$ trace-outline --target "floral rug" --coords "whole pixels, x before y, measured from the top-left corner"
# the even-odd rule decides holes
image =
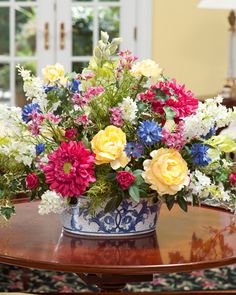
[[[197,271],[190,273],[179,273],[167,275],[162,274],[160,275],[155,275],[153,282],[148,283],[130,284],[127,285],[124,291],[136,292],[153,291],[167,291],[210,290],[236,290],[236,266],[232,267],[227,267],[202,271]],[[95,292],[99,290],[94,286],[88,286],[79,279],[75,274],[54,272],[34,270],[30,270],[28,276],[28,286],[25,290],[22,280],[23,271],[21,268],[11,267],[4,265],[0,265],[1,272],[0,279],[0,292],[20,292],[41,293],[57,292],[61,293],[70,292]]]

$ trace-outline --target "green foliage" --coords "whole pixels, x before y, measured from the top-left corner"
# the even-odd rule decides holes
[[[90,200],[90,212],[92,213],[100,206],[106,202],[113,197],[117,195],[117,188],[114,184],[107,176],[108,175],[112,172],[112,170],[108,165],[106,166],[102,165],[104,166],[98,166],[96,169],[96,181],[90,188],[86,193],[86,195]]]
[[[4,219],[9,220],[12,216],[13,215],[15,214],[15,209],[13,205],[8,205],[6,206],[0,206],[0,217],[1,215]]]

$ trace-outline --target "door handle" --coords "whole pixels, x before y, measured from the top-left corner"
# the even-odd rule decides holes
[[[44,46],[45,50],[49,50],[49,24],[47,21],[44,25]]]
[[[63,50],[65,49],[65,25],[66,24],[62,23],[60,25],[60,49]]]

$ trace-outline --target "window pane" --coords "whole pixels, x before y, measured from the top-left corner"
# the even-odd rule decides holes
[[[11,95],[10,90],[10,69],[9,64],[0,64],[0,78],[1,76],[0,83],[0,103],[6,103],[10,102]]]
[[[9,23],[9,8],[5,7],[1,7],[0,10],[0,26],[1,30],[0,39],[0,55],[8,55],[9,53],[9,42],[10,38]]]
[[[16,11],[16,55],[19,56],[34,56],[36,52],[36,12],[35,8],[21,8]]]
[[[84,7],[78,6],[80,7],[72,7],[72,11],[73,41],[73,56],[85,56],[92,55],[93,45],[93,9],[88,7]]]
[[[107,31],[111,38],[119,37],[120,33],[120,8],[118,7],[100,7],[99,10],[99,31]]]
[[[26,104],[26,100],[25,95],[23,89],[23,81],[21,75],[20,77],[16,68],[15,84],[16,83],[16,91],[15,95],[16,99],[16,105],[21,107],[25,105]],[[36,72],[36,62],[34,61],[30,61],[32,62],[22,62],[19,64],[25,68],[25,69],[30,70],[35,76]]]
[[[73,62],[72,65],[72,71],[73,71],[77,73],[81,73],[85,67],[86,68],[88,66],[89,62]]]

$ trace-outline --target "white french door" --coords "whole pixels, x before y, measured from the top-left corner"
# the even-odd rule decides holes
[[[80,72],[87,64],[92,55],[93,48],[96,44],[100,37],[100,30],[107,31],[112,38],[120,36],[123,37],[122,49],[129,48],[133,53],[143,57],[150,57],[151,51],[151,0],[39,0],[0,0],[0,103],[7,103],[10,105],[23,105],[25,102],[21,79],[17,74],[16,65],[20,64],[29,69],[35,74],[41,74],[41,69],[46,65],[58,62],[64,65],[66,71],[72,71]]]
[[[100,37],[100,30],[107,31],[112,38],[116,37],[123,36],[124,42],[122,46],[135,52],[135,11],[135,6],[136,0],[89,0],[85,1],[77,0],[51,0],[49,9],[47,14],[44,7],[48,6],[48,0],[42,0],[46,5],[40,5],[38,15],[39,25],[41,34],[38,35],[38,40],[39,52],[44,53],[39,60],[39,69],[46,65],[44,64],[58,62],[64,65],[66,71],[79,71],[86,66],[92,55],[93,48],[97,43]],[[54,14],[52,18],[52,10],[54,10]],[[44,38],[44,44],[40,41]]]

